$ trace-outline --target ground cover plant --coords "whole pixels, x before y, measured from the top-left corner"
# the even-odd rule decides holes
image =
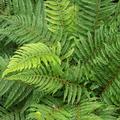
[[[120,120],[120,1],[116,0],[0,0],[0,120]]]

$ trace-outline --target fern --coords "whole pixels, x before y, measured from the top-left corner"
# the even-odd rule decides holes
[[[106,0],[32,0],[2,0],[0,3],[0,120],[120,120],[120,98],[119,96],[120,92],[120,51],[120,1]]]
[[[12,111],[7,111],[4,107],[0,106],[0,120],[4,120],[2,119],[9,120],[13,120],[14,119],[19,120],[23,120],[24,119],[24,115],[17,111],[11,112]]]
[[[83,87],[85,86],[81,85],[83,84],[77,85],[74,80],[75,77],[71,79],[69,77],[68,81],[67,79],[70,74],[72,73],[68,71],[68,75],[67,77],[66,75],[66,71],[64,74],[61,67],[59,66],[58,65],[56,69],[56,66],[42,66],[37,69],[39,70],[34,70],[34,69],[30,71],[31,70],[24,71],[20,73],[16,73],[16,75],[7,76],[5,79],[10,80],[18,81],[18,80],[22,81],[22,82],[30,85],[34,85],[35,87],[36,88],[40,90],[40,91],[44,91],[46,93],[51,93],[55,94],[57,91],[63,87],[64,87],[65,91],[64,89],[64,100],[65,102],[67,98],[68,103],[72,103],[73,104],[76,100],[77,104],[80,100],[82,93],[83,95],[82,88]],[[75,73],[74,73],[75,75],[77,74]],[[72,92],[73,91],[75,92]]]
[[[36,44],[32,44],[26,45],[22,47],[17,52],[16,50],[16,54],[12,57],[14,58],[11,58],[11,62],[9,63],[8,67],[4,73],[5,75],[11,72],[18,71],[23,71],[21,70],[25,69],[35,68],[41,65],[43,61],[43,65],[44,63],[47,67],[48,63],[48,62],[52,62],[54,64],[60,64],[60,60],[59,59],[56,55],[52,54],[52,53],[48,47],[44,44],[40,43],[34,43]]]
[[[69,120],[76,119],[91,120],[95,119],[100,120],[114,120],[117,118],[110,116],[112,117],[108,116],[108,113],[112,113],[110,114],[112,115],[115,109],[111,105],[109,110],[104,106],[105,105],[98,102],[95,102],[91,100],[89,101],[84,101],[86,100],[81,101],[80,105],[76,106],[71,106],[73,107],[68,106],[56,101],[56,99],[47,98],[47,100],[45,97],[44,102],[43,100],[41,104],[35,104],[31,105],[27,110],[27,108],[25,109],[26,113],[26,119],[45,119],[47,120],[51,118],[51,120],[57,119],[60,120]],[[102,112],[102,108],[105,107],[105,108]],[[101,109],[99,112],[98,109]],[[101,111],[101,114],[98,113]],[[86,109],[87,108],[89,109]]]

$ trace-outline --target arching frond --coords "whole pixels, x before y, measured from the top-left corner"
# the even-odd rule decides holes
[[[60,60],[56,55],[52,53],[50,49],[44,44],[40,43],[30,43],[32,44],[23,45],[25,46],[21,47],[11,59],[9,64],[8,67],[4,73],[4,75],[5,75],[12,72],[17,71],[21,71],[25,69],[36,68],[43,65],[41,64],[44,63],[47,67],[48,63],[53,63],[55,65],[60,64]]]
[[[38,71],[31,71],[21,72],[17,74],[9,76],[5,79],[10,80],[18,81],[19,80],[29,85],[34,85],[34,87],[41,91],[44,91],[46,93],[51,93],[55,94],[58,90],[64,87],[65,91],[64,89],[64,101],[66,101],[66,98],[68,103],[72,103],[72,105],[75,101],[76,102],[78,103],[81,99],[81,97],[83,93],[84,89],[83,90],[82,85],[78,85],[73,82],[70,80],[64,79],[59,77],[59,75],[58,73],[55,77],[55,71],[52,71],[47,67],[46,69],[42,67],[38,69],[40,70]],[[48,71],[49,69],[50,71]]]

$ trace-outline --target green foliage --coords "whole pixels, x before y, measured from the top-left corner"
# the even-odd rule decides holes
[[[52,53],[48,47],[44,44],[40,43],[35,43],[33,44],[29,44],[22,47],[17,51],[16,52],[15,54],[11,59],[7,68],[4,72],[4,75],[3,76],[9,73],[17,71],[21,71],[25,69],[37,68],[38,67],[43,67],[42,64],[44,64],[47,68],[48,64],[49,63],[50,63],[54,65],[59,64],[60,64],[60,61],[58,57]]]
[[[23,114],[18,111],[13,110],[11,111],[5,109],[4,107],[0,106],[0,120],[15,120],[13,119],[18,120],[24,120],[25,119],[23,115]]]
[[[49,98],[43,98],[43,101],[42,99],[41,104],[32,104],[29,108],[25,108],[26,113],[25,114],[26,120],[32,119],[43,120],[49,120],[49,119],[53,120],[57,119],[58,120],[71,120],[75,119],[86,120],[116,120],[116,118],[111,115],[114,115],[114,110],[115,110],[113,106],[110,106],[108,107],[99,102],[97,102],[93,100],[92,99],[88,101],[86,100],[82,100],[79,105],[75,105],[71,106],[62,104],[59,100],[48,97]],[[104,111],[103,109],[104,107]]]
[[[1,0],[0,3],[0,120],[120,120],[120,111],[120,1],[104,0]]]

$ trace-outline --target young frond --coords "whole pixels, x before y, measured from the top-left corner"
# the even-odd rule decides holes
[[[51,63],[55,65],[60,64],[60,60],[56,55],[52,53],[49,47],[42,43],[30,43],[32,44],[28,44],[23,46],[18,50],[16,52],[14,56],[12,57],[6,70],[4,71],[3,76],[7,75],[7,74],[12,72],[26,70],[24,69],[36,68],[40,66],[42,66],[42,64],[45,64],[46,66],[50,63]]]

